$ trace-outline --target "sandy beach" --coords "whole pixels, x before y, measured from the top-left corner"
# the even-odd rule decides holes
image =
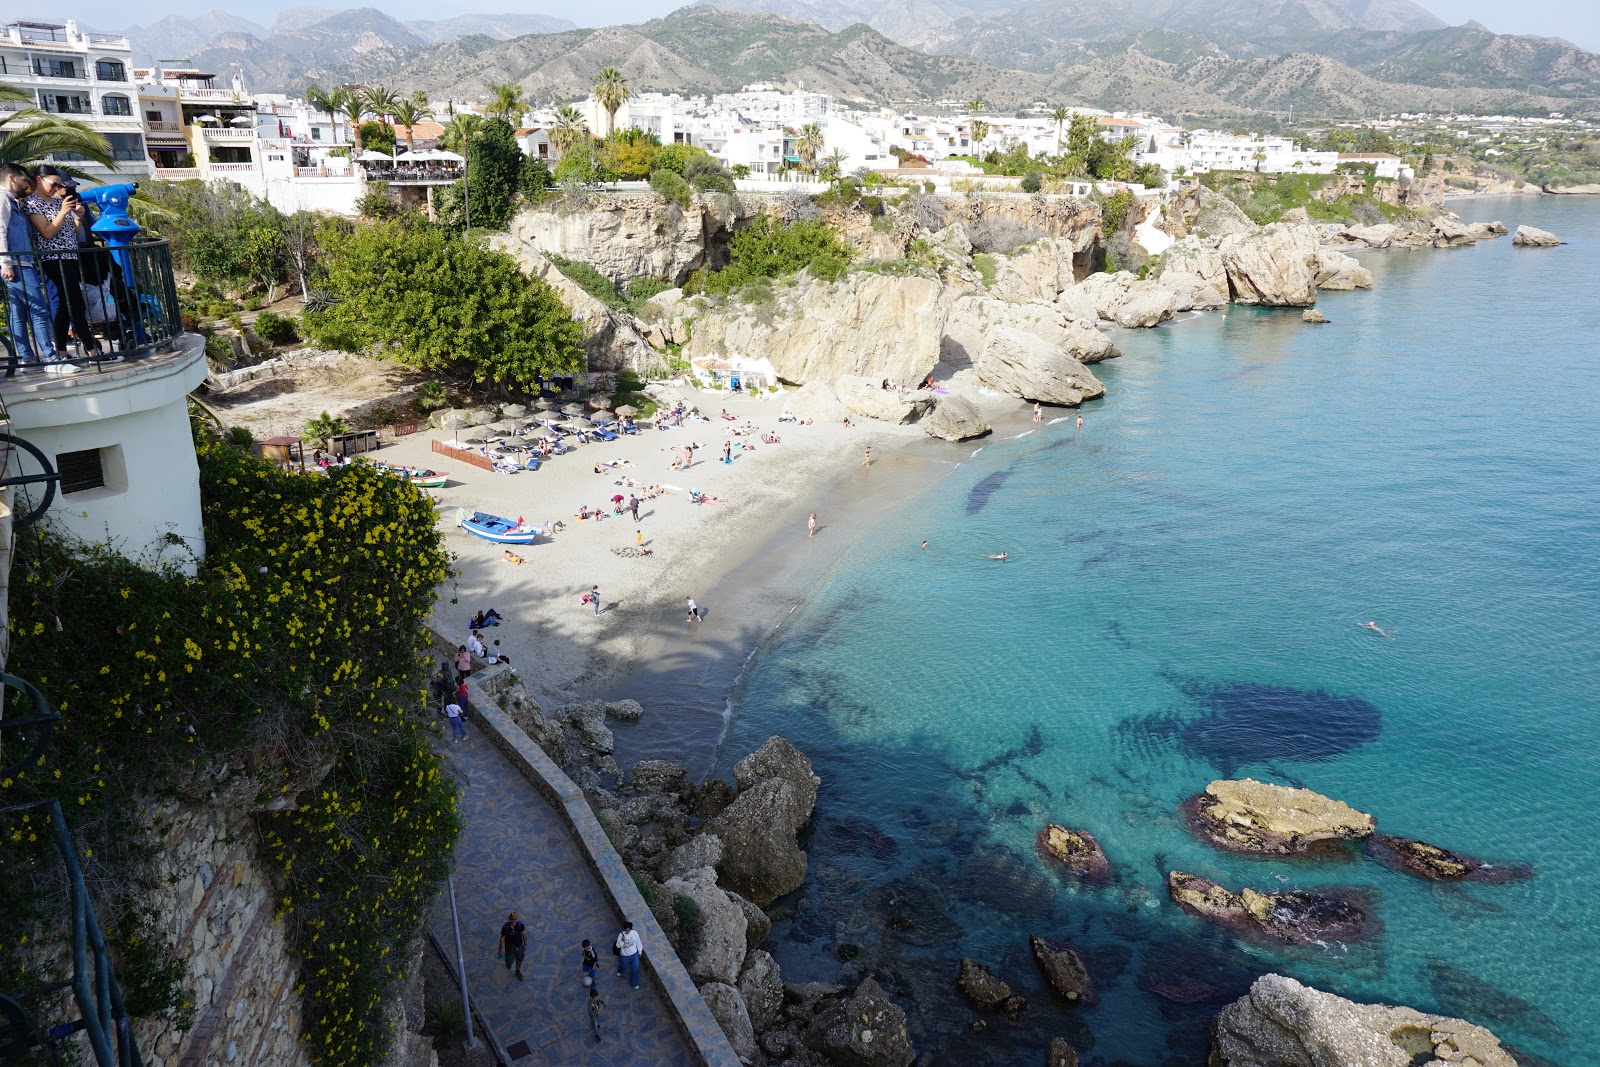
[[[714,650],[720,662],[734,646],[751,646],[782,617],[769,610],[752,612],[751,596],[781,575],[786,590],[811,581],[854,539],[845,515],[894,505],[952,467],[975,448],[932,442],[915,427],[779,424],[783,395],[752,398],[682,389],[680,394],[712,419],[583,446],[548,461],[537,471],[506,475],[453,463],[431,450],[432,439],[452,440],[446,431],[427,430],[383,449],[374,459],[449,471],[448,486],[431,491],[459,574],[441,590],[433,625],[451,640],[465,641],[471,614],[491,606],[506,616],[506,624],[483,632],[486,643],[497,639],[534,698],[547,705],[584,699],[626,683],[627,673],[676,659],[668,643],[681,638]],[[553,538],[514,548],[526,564],[505,562],[505,548],[468,534],[457,525],[458,509],[486,511],[540,525],[557,519],[567,525]],[[621,479],[672,488],[654,500],[641,500],[638,524],[627,515],[579,521],[579,505],[611,507],[611,497],[637,492]],[[760,432],[776,431],[782,443],[767,445],[757,436],[730,438],[726,430],[749,420]],[[691,469],[671,471],[672,446],[699,444]],[[579,598],[596,584],[604,606],[598,618]],[[722,463],[722,445],[727,439],[756,446]],[[724,580],[736,572],[748,574],[732,604]],[[706,621],[686,625],[686,602],[693,595]],[[720,504],[692,504],[689,489],[722,499]],[[651,556],[618,555],[634,547],[639,533]],[[623,460],[620,470],[594,473],[596,463]],[[807,537],[807,519],[818,513],[818,535]],[[870,445],[874,465],[863,465]],[[738,422],[719,418],[725,408]]]

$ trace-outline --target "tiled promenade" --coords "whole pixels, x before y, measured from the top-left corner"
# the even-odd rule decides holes
[[[621,923],[563,819],[482,734],[480,718],[469,724],[470,739],[459,744],[444,743],[443,756],[454,766],[463,786],[461,805],[464,829],[456,850],[456,886],[468,982],[480,1015],[486,1016],[501,1044],[518,1067],[622,1067],[628,1065],[691,1067],[698,1061],[682,1038],[662,998],[647,978],[636,992],[617,976],[610,946]],[[602,1043],[596,1044],[590,1034],[580,968],[582,939],[594,941],[601,956],[598,984],[607,1007],[602,1017]],[[499,927],[513,910],[528,927],[529,945],[521,983],[495,957]],[[446,897],[434,912],[433,931],[441,946],[455,952]]]

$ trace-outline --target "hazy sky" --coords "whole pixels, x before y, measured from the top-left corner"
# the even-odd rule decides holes
[[[1496,32],[1561,36],[1589,49],[1600,52],[1600,3],[1577,0],[1524,0],[1507,8],[1503,0],[1421,0],[1422,5],[1454,25],[1473,18]],[[561,0],[322,0],[322,6],[339,7],[374,6],[400,19],[417,18],[439,19],[462,13],[510,11],[559,15],[586,26],[640,21],[680,7],[684,0],[620,0],[599,6]],[[139,22],[146,24],[168,13],[193,15],[217,6],[266,24],[279,10],[296,5],[289,0],[244,3],[239,0],[158,0],[135,6]],[[125,0],[65,0],[60,4],[25,3],[17,6],[57,12],[57,19],[70,14],[96,26],[121,27],[128,24],[130,7]]]

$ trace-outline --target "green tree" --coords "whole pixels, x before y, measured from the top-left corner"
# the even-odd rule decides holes
[[[593,97],[608,114],[607,134],[608,140],[614,132],[616,112],[625,104],[631,94],[628,80],[619,68],[607,65],[598,72],[593,90]]]
[[[583,330],[545,282],[524,275],[509,256],[449,237],[441,228],[390,222],[361,228],[333,249],[327,259],[325,285],[332,299],[331,307],[305,315],[308,331],[320,344],[350,350],[373,350],[436,374],[528,387],[541,375],[569,374],[581,369]]]
[[[527,109],[527,102],[523,97],[521,87],[511,83],[504,83],[489,86],[494,99],[486,109],[486,114],[491,117],[497,117],[511,123],[515,123]]]
[[[370,114],[383,121],[393,115],[401,100],[399,93],[388,87],[380,85],[363,87],[359,90]]]
[[[843,177],[843,169],[848,157],[842,150],[836,147],[826,156],[822,158],[819,176],[822,180],[831,182],[836,181]]]
[[[303,429],[302,438],[311,440],[325,450],[331,449],[332,438],[351,432],[350,424],[341,416],[330,416],[328,411],[323,411],[319,416],[308,421]]]
[[[622,180],[637,180],[647,178],[656,167],[656,158],[662,148],[659,139],[655,134],[634,128],[617,132],[608,140],[603,149],[605,165]]]
[[[465,146],[478,136],[487,121],[483,116],[467,113],[456,114],[444,127],[441,137],[441,145],[448,150],[464,155]]]
[[[815,173],[816,161],[821,154],[825,145],[825,137],[820,123],[810,122],[802,126],[800,136],[796,143],[796,149],[806,169]]]
[[[1071,115],[1070,110],[1063,106],[1056,106],[1050,115],[1056,126],[1056,155],[1061,154],[1062,134],[1064,125]]]
[[[360,140],[366,150],[380,151],[390,155],[394,154],[396,143],[394,128],[382,122],[369,120],[361,123],[359,129]]]
[[[504,118],[493,118],[484,122],[477,135],[467,142],[464,154],[467,160],[467,184],[470,197],[473,224],[499,230],[507,224],[514,210],[515,200],[521,186],[523,165],[525,158],[517,144],[512,126]]]
[[[525,157],[522,162],[519,173],[519,190],[528,201],[535,201],[555,185],[553,177],[545,161],[537,158]]]
[[[830,226],[819,220],[797,221],[786,224],[775,222],[768,216],[760,214],[750,225],[736,234],[729,243],[730,262],[727,267],[712,274],[705,285],[710,292],[725,292],[759,280],[783,277],[805,270],[824,280],[832,280],[842,275],[848,267],[852,253]]]
[[[586,122],[577,108],[570,104],[562,103],[555,110],[555,121],[548,135],[551,144],[555,149],[558,155],[563,156],[589,137],[589,133]]]
[[[969,125],[970,132],[969,141],[971,154],[975,157],[981,157],[981,147],[991,131],[990,125],[982,120],[973,120]]]
[[[326,89],[315,83],[310,83],[303,94],[308,105],[316,111],[328,114],[332,125],[333,138],[336,143],[339,139],[338,132],[338,118],[342,103],[338,89]]]
[[[419,123],[433,117],[433,111],[424,101],[420,102],[413,98],[399,101],[392,110],[392,116],[396,124],[403,128],[408,151],[415,151],[413,129]]]
[[[52,115],[32,107],[25,107],[11,112],[0,106],[0,162],[29,165],[55,157],[81,157],[115,170],[116,161],[109,143],[102,134],[79,121]],[[24,103],[33,100],[31,94],[17,86],[0,83],[0,102]],[[83,172],[62,161],[57,164],[70,173],[82,176]]]
[[[335,90],[336,98],[336,108],[347,116],[351,128],[354,148],[357,155],[363,148],[360,127],[360,122],[372,112],[366,98],[363,89],[357,86],[342,86]]]

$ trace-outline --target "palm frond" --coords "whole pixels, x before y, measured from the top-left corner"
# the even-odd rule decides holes
[[[113,170],[117,169],[115,157],[108,140],[102,134],[80,121],[49,114],[35,109],[25,109],[0,118],[0,162],[30,165],[52,157],[75,155]],[[62,169],[78,177],[84,177],[84,172],[66,162],[57,162]]]

